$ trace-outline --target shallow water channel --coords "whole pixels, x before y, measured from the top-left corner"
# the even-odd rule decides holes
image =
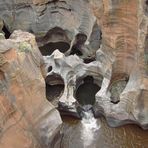
[[[69,117],[63,116],[62,118],[64,123],[63,124],[63,128],[62,130],[64,134],[63,135],[61,144],[61,148],[148,148],[148,131],[144,130],[143,130],[139,127],[135,125],[128,125],[120,127],[114,128],[109,127],[106,122],[104,118],[95,119],[89,112],[84,119],[80,120],[77,120],[71,117]]]

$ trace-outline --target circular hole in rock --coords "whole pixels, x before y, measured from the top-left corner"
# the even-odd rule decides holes
[[[65,53],[70,47],[70,45],[68,43],[64,42],[52,42],[50,43],[49,43],[39,48],[41,53],[42,53],[43,56],[51,55],[57,48],[60,52]]]
[[[88,104],[93,105],[95,102],[95,97],[96,93],[100,90],[100,86],[98,86],[98,85],[94,83],[94,78],[92,76],[88,76],[86,77],[82,80],[82,84],[77,88],[76,92],[75,96],[76,94],[76,98],[79,103],[83,106],[86,105],[90,105]]]
[[[118,104],[120,101],[120,96],[121,94],[124,90],[129,80],[129,76],[125,74],[117,74],[119,75],[115,75],[117,76],[112,78],[112,82],[109,89],[111,94],[111,95],[110,99],[111,97],[111,103],[116,104]]]
[[[58,101],[58,100],[62,95],[64,91],[64,82],[60,75],[55,74],[53,75],[47,76],[45,82],[46,80],[46,96],[47,100],[52,101]]]

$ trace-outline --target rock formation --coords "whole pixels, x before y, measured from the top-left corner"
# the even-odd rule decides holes
[[[148,37],[148,0],[142,0],[72,0],[6,0],[0,2],[0,59],[1,99],[0,101],[2,106],[0,111],[2,122],[0,125],[2,138],[3,147],[7,147],[5,139],[10,136],[15,131],[18,133],[13,138],[21,137],[20,142],[25,143],[28,145],[36,144],[36,146],[48,146],[54,141],[54,137],[58,135],[59,130],[61,123],[61,119],[55,107],[57,107],[62,113],[80,117],[79,109],[83,107],[78,100],[76,93],[79,87],[83,84],[86,77],[91,77],[93,81],[100,89],[95,96],[96,100],[92,107],[95,117],[104,115],[109,125],[114,127],[129,123],[134,123],[139,125],[144,129],[148,129],[148,45],[147,41]],[[48,92],[47,87],[52,90],[56,85],[61,85],[59,94],[56,94],[52,100],[49,96],[45,96]],[[14,31],[19,29],[23,31]],[[46,84],[46,92],[45,89],[45,82]]]
[[[55,107],[48,102],[45,95],[45,83],[43,77],[44,70],[43,66],[43,60],[42,56],[39,51],[36,43],[35,38],[32,34],[26,32],[18,31],[14,31],[14,32],[9,39],[0,39],[0,147],[6,148],[11,147],[11,148],[40,147],[48,147],[53,144],[55,138],[59,132],[62,122],[59,114]]]
[[[100,92],[97,93],[96,98],[97,99],[95,108],[97,116],[99,112],[98,108],[100,108],[105,116],[109,124],[112,126],[122,125],[123,124],[132,122],[136,123],[140,125],[144,128],[148,127],[148,100],[147,98],[148,94],[147,87],[148,83],[148,79],[146,71],[147,67],[147,60],[145,63],[143,58],[147,56],[146,50],[147,51],[146,43],[147,37],[147,17],[144,11],[147,7],[147,1],[136,1],[132,0],[128,1],[120,1],[116,2],[103,0],[101,1],[92,1],[92,6],[97,20],[101,27],[102,35],[102,46],[99,51],[103,52],[105,56],[108,55],[108,59],[111,59],[109,63],[111,64],[111,70],[108,74],[109,76],[106,81],[106,84],[102,85]],[[113,55],[114,58],[110,58],[110,54]],[[97,6],[100,4],[100,7]]]

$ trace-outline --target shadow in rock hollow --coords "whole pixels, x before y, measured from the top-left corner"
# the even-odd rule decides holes
[[[42,53],[43,56],[51,55],[57,48],[60,52],[65,53],[70,47],[70,45],[68,43],[64,42],[51,42],[47,44],[46,44],[43,46],[39,48],[41,53]]]
[[[90,110],[93,111],[93,106],[95,103],[95,97],[96,93],[100,90],[100,86],[94,83],[94,78],[91,76],[87,76],[84,78],[80,81],[79,80],[80,85],[78,86],[76,91],[75,93],[75,97],[77,100],[79,104],[78,109],[77,107],[78,112],[82,118],[83,116],[84,118],[85,112],[89,112]]]
[[[80,105],[81,104],[82,106],[90,104],[91,105],[93,105],[95,102],[95,97],[96,93],[100,90],[100,86],[98,86],[98,85],[94,83],[94,80],[92,76],[88,76],[86,77],[81,81],[83,81],[81,85],[77,88],[75,95],[76,98]]]
[[[52,101],[50,102],[52,103],[56,106],[57,106],[60,96],[63,94],[64,90],[64,82],[60,75],[55,74],[47,76],[45,82],[46,80],[46,97],[48,101]]]

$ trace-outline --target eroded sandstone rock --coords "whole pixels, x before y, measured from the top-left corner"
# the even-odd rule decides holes
[[[0,11],[1,12],[0,17],[4,22],[4,24],[10,32],[12,32],[16,29],[19,29],[34,33],[35,34],[38,41],[38,45],[41,46],[46,44],[52,40],[48,36],[49,34],[51,29],[56,28],[54,27],[60,28],[65,32],[66,32],[68,39],[72,41],[78,33],[84,34],[89,38],[91,32],[92,26],[93,28],[94,17],[89,6],[87,2],[79,0],[74,1],[72,0],[57,0],[59,1],[51,0],[37,0],[15,1],[8,0],[4,1],[0,1]]]
[[[146,11],[147,6],[146,1],[139,1],[135,2],[134,0],[126,1],[118,1],[118,2],[103,0],[98,1],[92,0],[91,4],[98,21],[98,24],[100,24],[102,33],[102,46],[100,50],[106,55],[113,55],[114,59],[113,61],[110,61],[112,69],[111,76],[109,80],[110,85],[109,86],[116,83],[111,90],[116,89],[115,95],[120,94],[119,104],[113,104],[115,97],[111,98],[113,92],[109,90],[108,84],[102,86],[100,92],[98,92],[96,96],[97,100],[95,109],[96,111],[96,116],[98,113],[100,108],[108,121],[110,125],[114,126],[121,125],[127,123],[133,122],[138,124],[147,130],[148,126],[148,111],[147,107],[148,103],[147,94],[148,90],[147,89],[148,80],[146,72],[147,62],[145,64],[143,58],[146,57],[147,46],[145,45],[147,38],[147,17],[143,10],[144,7]],[[124,89],[120,92],[119,85],[117,89],[115,88],[125,77],[129,77],[127,84]]]
[[[57,110],[46,100],[45,91],[45,84],[42,73],[43,68],[43,59],[40,53],[36,43],[35,38],[32,34],[25,32],[20,31],[16,31],[11,35],[11,39],[5,40],[7,39],[0,40],[0,147],[6,148],[11,147],[11,148],[42,147],[55,147],[52,144],[56,135],[59,134],[59,130],[62,122],[59,114]]]
[[[0,2],[0,15],[5,27],[8,31],[12,32],[16,29],[21,29],[35,34],[40,50],[44,57],[44,63],[46,67],[41,67],[43,71],[42,72],[46,82],[50,85],[60,84],[64,85],[64,91],[55,100],[54,105],[65,111],[78,116],[77,107],[80,105],[75,96],[75,92],[85,76],[89,75],[93,77],[98,85],[102,88],[100,90],[96,95],[96,101],[94,105],[94,113],[96,117],[102,114],[104,115],[111,126],[117,126],[128,123],[135,123],[146,129],[148,128],[148,101],[147,97],[148,75],[147,69],[148,65],[147,54],[147,26],[148,28],[147,12],[148,2],[144,0],[130,0],[124,1],[120,0],[116,1],[112,0],[74,0],[56,1],[52,0],[14,1],[16,2],[8,0]],[[32,48],[31,44],[25,41],[24,41],[15,49],[19,49],[20,53],[24,53],[29,54]],[[10,39],[9,44],[4,40],[2,45],[6,48],[10,48],[14,44]],[[1,63],[5,65],[5,60],[1,57]],[[25,58],[24,55],[20,54],[21,58]],[[35,59],[39,56],[33,54]],[[16,39],[21,41],[21,36]],[[14,34],[10,37],[13,39]],[[4,77],[3,73],[1,77]]]
[[[93,66],[98,67],[98,78],[100,72],[104,78],[102,84],[101,89],[96,95],[96,102],[94,108],[94,112],[96,117],[101,114],[105,116],[108,122],[112,126],[117,126],[122,125],[128,123],[134,123],[138,124],[146,130],[148,126],[148,122],[147,97],[147,85],[148,81],[146,72],[147,62],[144,63],[144,56],[146,60],[147,46],[146,47],[147,34],[143,31],[147,32],[147,16],[145,16],[143,9],[146,7],[144,1],[136,2],[136,4],[134,0],[128,1],[120,1],[116,2],[112,1],[98,1],[91,1],[91,5],[102,33],[102,44],[99,49],[96,53],[96,62]],[[71,102],[75,102],[73,93],[75,92],[76,86],[75,81],[80,77],[79,72],[84,76],[83,67],[86,71],[86,68],[89,64],[85,67],[83,62],[78,58],[74,58],[70,56],[66,58],[60,52],[59,54],[58,62],[53,58],[49,58],[48,64],[53,64],[53,68],[54,73],[58,73],[62,77],[67,88],[71,87],[71,89],[64,90],[68,96],[61,97],[59,100],[64,100],[63,108],[68,108],[69,112],[71,107]],[[72,87],[66,85],[68,84],[65,80],[68,80],[70,77],[72,80]],[[75,69],[71,64],[76,63],[73,65],[79,65],[79,71]],[[63,76],[62,71],[67,76],[65,69],[69,71],[69,77]],[[67,65],[71,67],[73,72],[67,68]],[[71,61],[67,62],[67,58],[71,58]],[[54,71],[54,67],[58,67],[57,70]],[[72,108],[76,109],[75,104]],[[55,52],[51,57],[54,56]],[[88,75],[87,71],[85,74]],[[58,71],[61,69],[61,72]],[[61,64],[61,60],[63,64]],[[92,74],[93,76],[96,74]]]

